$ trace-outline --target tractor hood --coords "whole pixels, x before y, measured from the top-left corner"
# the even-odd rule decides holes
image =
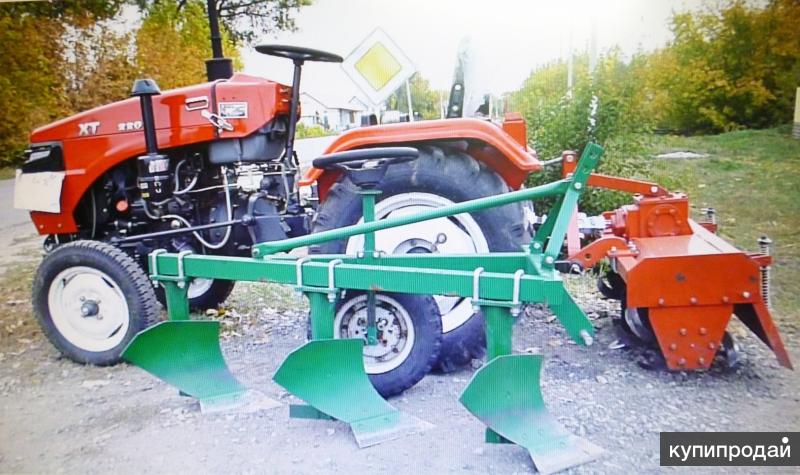
[[[249,135],[279,114],[288,113],[288,99],[291,88],[262,78],[237,73],[231,79],[211,82],[166,91],[152,98],[159,146],[163,148],[183,145],[195,141],[185,135],[187,129],[213,129],[206,115],[210,113],[223,115],[234,127],[233,131],[223,132],[221,137],[231,138]],[[137,133],[141,135],[142,129],[140,104],[138,98],[131,98],[95,108],[38,128],[31,133],[30,142],[35,143]],[[191,134],[195,136],[202,136],[207,134]]]

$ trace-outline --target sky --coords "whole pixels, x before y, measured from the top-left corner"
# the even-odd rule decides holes
[[[589,49],[594,25],[596,46],[599,52],[616,45],[629,55],[639,50],[651,50],[664,45],[670,37],[669,19],[673,11],[694,10],[703,6],[703,0],[360,0],[315,0],[312,5],[301,9],[295,15],[297,30],[262,36],[257,42],[300,45],[332,52],[345,57],[376,27],[383,29],[413,62],[418,72],[428,79],[435,89],[450,90],[458,43],[467,34],[480,60],[480,69],[486,71],[486,85],[491,92],[499,94],[518,88],[533,69],[555,59],[565,58],[570,50],[584,51]],[[304,68],[301,89],[329,105],[344,103],[359,91],[338,64],[308,63]],[[246,48],[243,52],[244,72],[291,84],[291,61],[262,55]]]

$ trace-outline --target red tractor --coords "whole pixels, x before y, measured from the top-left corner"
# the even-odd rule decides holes
[[[62,352],[78,362],[113,365],[131,338],[148,324],[155,297],[144,271],[148,254],[157,249],[219,255],[249,256],[251,245],[354,224],[363,215],[357,188],[338,171],[311,168],[301,179],[294,143],[299,107],[299,85],[302,66],[307,62],[341,62],[335,54],[291,46],[266,45],[255,48],[262,53],[288,58],[295,64],[292,87],[257,77],[237,73],[194,86],[161,92],[152,80],[137,80],[129,99],[90,110],[34,130],[18,184],[39,234],[44,235],[47,254],[35,280],[34,307],[45,333]],[[328,152],[402,145],[416,147],[421,154],[416,160],[392,166],[376,188],[383,191],[375,210],[378,219],[412,213],[519,188],[529,173],[541,169],[535,153],[526,148],[525,124],[519,116],[508,116],[503,126],[477,119],[452,119],[366,127],[343,134],[329,147]],[[446,372],[484,354],[483,322],[467,299],[440,296],[429,306],[379,296],[383,327],[396,330],[365,352],[367,371],[376,378],[401,372],[420,379],[434,364]],[[387,253],[466,253],[516,250],[529,239],[532,223],[521,204],[377,233],[376,248]],[[196,279],[188,290],[193,308],[213,308],[225,300],[234,286],[232,281]],[[342,338],[363,335],[365,310],[357,295],[342,301],[335,325]],[[310,249],[311,253],[342,253],[361,249],[360,237]],[[443,336],[426,350],[411,351],[427,324]]]

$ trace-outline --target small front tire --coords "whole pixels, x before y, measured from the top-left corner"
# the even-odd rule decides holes
[[[79,363],[99,365],[111,365],[119,362],[123,351],[136,334],[156,322],[159,316],[159,310],[153,286],[139,265],[129,256],[114,246],[101,242],[84,240],[62,245],[45,256],[34,278],[32,300],[35,315],[45,335],[53,345],[67,357]]]

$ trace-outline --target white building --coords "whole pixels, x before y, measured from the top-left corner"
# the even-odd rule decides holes
[[[361,105],[357,103],[337,104],[328,102],[324,102],[305,92],[301,92],[300,97],[301,113],[300,122],[307,126],[313,126],[317,125],[329,130],[337,132],[341,132],[360,125],[361,115],[364,109]]]

